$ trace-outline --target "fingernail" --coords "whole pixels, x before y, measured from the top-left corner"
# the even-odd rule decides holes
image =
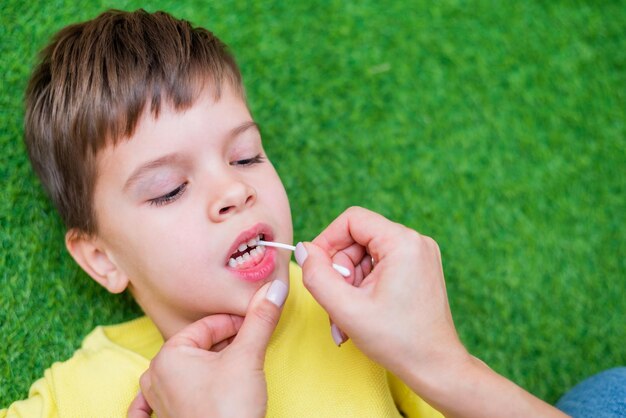
[[[266,299],[274,304],[279,307],[282,307],[286,299],[288,292],[288,288],[286,284],[280,280],[274,280],[270,286],[266,294]]]
[[[332,267],[344,277],[349,277],[350,275],[351,274],[349,269],[343,266],[336,264],[335,265],[333,262]]]
[[[343,337],[341,332],[337,325],[333,323],[331,326],[331,333],[333,340],[338,347],[343,343]]]
[[[298,265],[302,266],[308,256],[308,254],[302,242],[298,242],[300,243],[297,243],[296,248],[294,254],[296,260],[298,264]]]

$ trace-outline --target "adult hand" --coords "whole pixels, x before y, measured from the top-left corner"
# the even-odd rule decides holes
[[[448,303],[439,249],[435,241],[404,226],[390,221],[380,215],[362,208],[350,208],[329,225],[312,243],[298,244],[295,257],[302,266],[304,285],[335,322],[364,353],[398,375],[402,375],[409,361],[421,370],[442,358],[465,360],[469,356],[457,336]],[[347,266],[353,266],[351,278],[345,281],[332,267],[332,262]]]
[[[342,331],[349,336],[360,350],[398,376],[414,391],[447,416],[479,417],[500,416],[563,416],[560,412],[491,370],[484,363],[470,355],[459,340],[449,307],[439,247],[433,239],[422,235],[400,224],[394,223],[375,213],[362,208],[350,208],[341,215],[310,243],[296,245],[296,259],[303,269],[304,285]],[[345,280],[332,268],[332,263],[352,267],[350,280]]]
[[[267,399],[266,383],[263,368],[266,349],[272,334],[279,320],[281,309],[288,292],[287,285],[276,279],[259,289],[251,301],[245,318],[233,315],[213,315],[202,319],[190,325],[168,340],[152,361],[149,368],[140,378],[140,392],[130,406],[128,413],[129,418],[148,418],[154,410],[160,418],[177,416],[194,417],[217,417],[232,416],[261,417],[265,415]]]

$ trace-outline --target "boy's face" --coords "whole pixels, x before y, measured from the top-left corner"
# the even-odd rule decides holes
[[[229,313],[244,315],[251,297],[264,283],[276,279],[287,280],[290,253],[272,248],[253,251],[241,266],[229,260],[239,255],[239,246],[260,235],[269,240],[292,243],[292,227],[289,203],[279,176],[265,155],[260,135],[244,101],[226,86],[217,102],[205,91],[187,111],[177,112],[165,105],[157,120],[146,111],[131,138],[104,149],[98,156],[94,204],[99,231],[97,238],[110,262],[130,281],[129,287],[138,302],[167,338],[189,323],[211,313]]]

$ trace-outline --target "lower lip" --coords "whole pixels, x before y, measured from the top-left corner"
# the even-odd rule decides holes
[[[240,279],[250,282],[257,282],[266,279],[271,275],[275,268],[276,249],[266,247],[266,249],[263,257],[259,263],[252,267],[244,269],[238,269],[227,266],[227,269]]]

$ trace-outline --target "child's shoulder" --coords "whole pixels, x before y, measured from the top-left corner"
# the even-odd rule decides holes
[[[85,337],[81,346],[68,360],[55,363],[44,372],[44,376],[31,386],[28,399],[12,404],[6,412],[8,416],[125,416],[128,407],[138,390],[139,377],[149,365],[149,358],[162,346],[162,340],[152,322],[145,316],[122,324],[97,327]]]

